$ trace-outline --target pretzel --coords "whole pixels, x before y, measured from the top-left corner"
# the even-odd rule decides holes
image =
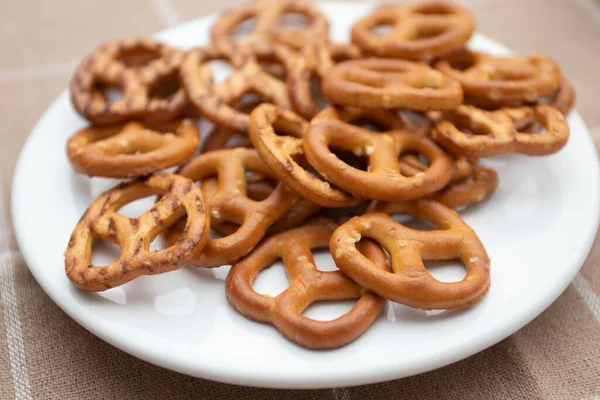
[[[341,62],[327,72],[322,82],[322,90],[326,97],[334,104],[368,108],[399,108],[411,110],[425,111],[435,109],[451,109],[461,104],[463,99],[463,94],[460,84],[426,65],[398,59],[387,59],[367,58]]]
[[[534,107],[507,108],[495,111],[486,111],[470,106],[462,105],[455,110],[446,113],[444,119],[437,123],[433,133],[434,139],[441,145],[456,154],[472,157],[487,157],[515,152],[531,155],[546,155],[556,153],[565,145],[569,137],[569,127],[562,113],[551,106],[545,104],[541,104]],[[524,127],[533,126],[540,124],[545,128],[545,132],[539,134],[528,132]]]
[[[211,152],[192,158],[178,173],[192,180],[197,181],[217,176],[218,190],[213,194],[206,193],[212,219],[231,222],[240,226],[236,232],[228,236],[209,240],[202,253],[190,261],[194,266],[212,268],[232,263],[251,251],[264,236],[269,227],[287,213],[299,198],[280,182],[268,197],[259,202],[247,197],[245,173],[249,170],[273,179],[273,174],[263,162],[254,149],[236,148]],[[173,226],[165,235],[168,242],[173,243],[179,235],[180,230]]]
[[[207,242],[210,229],[210,216],[204,202],[202,191],[186,178],[166,173],[159,173],[145,179],[122,184],[102,194],[90,205],[77,224],[70,238],[64,259],[67,277],[78,287],[87,291],[102,291],[125,283],[142,275],[158,274],[168,272],[182,267],[201,252]],[[120,245],[120,258],[109,266],[92,266],[92,244],[97,237]],[[148,247],[157,235],[185,215],[188,217],[181,237],[168,248],[151,252]],[[160,200],[149,210],[137,218],[128,218],[118,214],[118,210],[126,204],[153,194],[162,194]]]
[[[348,193],[334,187],[328,182],[312,174],[306,167],[310,167],[304,157],[302,138],[308,127],[308,122],[293,112],[270,104],[262,104],[251,113],[249,136],[254,146],[264,161],[280,180],[302,197],[324,207],[342,208],[358,204],[361,200]],[[286,135],[279,136],[276,131]]]
[[[462,49],[447,56],[435,64],[435,68],[460,83],[463,89],[466,102],[486,108],[508,106],[516,106],[535,101],[546,96],[550,96],[558,89],[561,75],[559,68],[550,58],[542,54],[535,54],[526,58],[513,56],[497,56],[481,52],[474,52],[466,49]]]
[[[79,64],[70,83],[71,101],[77,112],[82,116],[95,124],[114,124],[133,119],[141,119],[157,121],[171,120],[183,114],[187,102],[179,81],[179,68],[184,56],[182,51],[145,37],[135,37],[104,44],[89,55]],[[110,88],[118,88],[122,94],[122,99],[111,101],[105,91]]]
[[[351,30],[352,42],[359,46],[367,53],[380,57],[386,57],[428,61],[432,59],[443,55],[464,45],[474,33],[476,24],[474,17],[468,10],[456,4],[447,1],[437,0],[417,1],[407,4],[384,5],[379,7],[369,15],[355,23]],[[373,30],[380,26],[391,26],[391,30],[383,35],[378,34]]]
[[[329,107],[318,114],[312,121],[304,137],[304,148],[308,162],[323,176],[339,187],[359,197],[383,200],[401,200],[418,198],[432,193],[444,187],[451,180],[453,163],[447,154],[426,136],[400,130],[389,131],[385,133],[375,133],[350,124],[355,121],[374,112],[362,109],[348,109]],[[430,161],[427,169],[412,176],[406,176],[400,173],[399,156],[406,152],[416,152],[425,156]],[[353,167],[345,163],[332,153],[331,147],[341,148],[368,157],[368,170],[364,171]]]
[[[213,42],[224,41],[230,43],[234,41],[232,37],[237,28],[245,21],[254,19],[255,23],[253,29],[241,43],[279,43],[297,50],[302,48],[305,44],[328,35],[329,23],[325,17],[312,2],[300,0],[255,0],[238,7],[231,9],[224,13],[211,30],[211,35]],[[306,18],[309,26],[305,28],[298,28],[286,27],[281,19],[286,13],[299,14]]]
[[[423,309],[453,309],[471,306],[478,302],[487,292],[490,284],[490,261],[484,247],[475,233],[455,212],[436,201],[422,199],[409,202],[372,203],[369,209],[371,213],[352,219],[338,228],[331,237],[330,248],[336,265],[351,278],[362,286],[387,299],[412,307]],[[429,274],[423,262],[425,260],[448,260],[460,259],[467,269],[466,277],[461,281],[449,283],[438,281]],[[372,239],[384,248],[390,255],[393,272],[384,271],[357,251],[356,244],[362,239]],[[440,230],[422,231],[410,229],[396,222],[384,213],[406,213],[426,220],[438,226]]]
[[[319,84],[325,73],[337,63],[346,60],[360,58],[360,51],[357,46],[332,43],[314,43],[306,46],[303,51],[295,56],[291,65],[287,80],[288,87],[292,104],[295,111],[304,118],[310,119],[319,112],[321,107],[316,103],[311,92],[311,85],[315,77],[318,80]]]
[[[286,108],[290,108],[290,104],[286,84],[270,75],[262,70],[258,60],[259,56],[267,59],[276,57],[283,62],[291,57],[288,50],[281,46],[270,47],[257,45],[253,47],[248,46],[234,48],[225,43],[221,42],[190,51],[182,64],[181,71],[182,82],[191,103],[199,114],[213,122],[218,126],[242,132],[247,132],[249,123],[249,116],[245,113],[236,109],[236,104],[246,94],[254,94],[259,96],[263,101],[280,105]],[[224,82],[214,83],[210,66],[210,60],[225,59],[232,65],[234,72]]]
[[[575,90],[569,81],[563,75],[561,78],[560,83],[558,88],[552,95],[549,100],[549,104],[560,111],[565,116],[569,113],[573,106],[575,102],[576,95]]]
[[[92,127],[81,130],[71,137],[67,143],[67,154],[71,163],[76,171],[91,176],[95,176],[119,178],[128,178],[144,176],[180,164],[195,153],[198,145],[199,134],[194,121],[189,118],[175,122],[165,123],[144,124],[137,122],[129,122],[123,125]]]
[[[453,171],[451,182],[461,182],[473,175],[478,161],[462,156],[461,157],[453,156],[454,160]],[[424,171],[428,168],[427,164],[422,161],[418,155],[409,153],[401,155],[399,161],[400,172],[405,175],[412,176]]]
[[[226,280],[226,294],[229,301],[239,312],[250,318],[271,324],[290,340],[302,346],[313,349],[328,349],[340,347],[353,341],[365,332],[383,310],[386,301],[368,292],[351,280],[341,271],[321,272],[316,267],[311,250],[328,246],[329,240],[337,225],[330,221],[322,221],[318,224],[310,224],[269,238],[231,269]],[[287,289],[275,297],[258,294],[252,287],[252,283],[262,270],[272,265],[278,258],[282,258],[290,284]],[[347,313],[332,321],[319,321],[303,316],[302,312],[315,302],[324,301],[351,300],[359,299],[353,308]],[[386,257],[382,250],[371,241],[364,241],[360,247],[360,251],[381,270],[389,270]]]

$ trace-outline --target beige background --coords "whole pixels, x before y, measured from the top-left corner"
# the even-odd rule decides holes
[[[0,219],[0,398],[122,399],[147,398],[251,398],[326,399],[399,398],[422,399],[437,398],[460,399],[600,399],[600,244],[598,240],[582,271],[561,297],[543,314],[522,330],[499,344],[464,361],[431,373],[399,381],[348,389],[309,391],[284,391],[253,389],[214,383],[181,375],[145,363],[117,350],[91,335],[59,310],[42,291],[24,265],[13,238],[8,215],[10,187],[14,165],[23,142],[39,116],[66,85],[77,61],[101,42],[129,35],[150,33],[240,3],[233,0],[105,0],[101,1],[45,0],[1,1],[0,6],[0,153],[3,211]],[[577,106],[591,129],[597,148],[600,141],[600,2],[596,0],[466,0],[479,21],[479,30],[520,52],[539,50],[548,53],[558,61],[578,92]]]

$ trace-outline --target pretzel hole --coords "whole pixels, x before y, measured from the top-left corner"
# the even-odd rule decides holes
[[[463,263],[459,260],[425,260],[424,263],[427,270],[436,280],[443,282],[455,282],[462,281],[465,277],[467,272]]]
[[[334,154],[341,160],[345,163],[356,169],[363,171],[368,171],[369,167],[369,157],[366,153],[366,151],[363,147],[359,147],[352,149],[352,151],[338,147],[335,145],[330,145],[329,147],[330,151]]]
[[[327,300],[325,301],[318,301],[311,304],[302,312],[302,315],[310,319],[318,321],[332,321],[350,312],[356,304],[356,300]]]
[[[431,4],[429,5],[423,5],[413,8],[413,13],[421,15],[435,16],[439,16],[455,14],[453,8],[440,4]]]
[[[416,29],[415,36],[411,39],[418,40],[432,38],[436,37],[442,34],[447,31],[447,28],[442,26],[418,26],[417,31]]]
[[[282,63],[278,61],[268,60],[262,60],[258,59],[259,63],[263,71],[277,79],[284,81],[287,76],[287,70]]]
[[[446,60],[450,65],[454,69],[460,71],[464,71],[474,66],[476,63],[475,55],[467,50],[460,50],[452,54],[447,57]]]
[[[235,27],[231,32],[229,36],[234,41],[240,41],[247,36],[253,31],[256,24],[256,17],[248,17],[235,26]]]
[[[382,23],[375,26],[371,29],[372,32],[378,36],[385,36],[392,30],[393,26],[391,23]]]
[[[119,214],[125,217],[133,218],[137,218],[149,210],[153,207],[156,199],[153,193],[144,197],[133,200],[127,203],[117,210]]]
[[[105,82],[101,80],[96,80],[91,91],[99,95],[103,98],[105,102],[110,103],[114,103],[119,101],[123,98],[123,94],[121,89],[119,86]]]
[[[310,91],[310,95],[313,102],[318,109],[323,109],[331,104],[325,96],[322,91],[321,80],[314,71],[311,75],[309,86]]]
[[[366,117],[362,117],[356,120],[349,121],[347,122],[351,124],[373,132],[384,132],[389,130],[389,127],[379,121],[372,118]]]
[[[395,214],[390,216],[396,221],[408,228],[420,231],[428,231],[437,230],[440,228],[431,222],[411,215],[405,214]]]
[[[120,246],[116,244],[103,239],[101,237],[95,236],[92,244],[92,248],[91,259],[90,264],[95,267],[100,266],[105,266],[110,265],[119,260],[121,251]]]
[[[258,275],[252,284],[253,289],[260,294],[273,296],[277,296],[288,288],[290,284],[286,271],[280,259],[277,260],[271,265],[260,271]]]
[[[288,29],[305,29],[310,26],[310,22],[308,18],[304,15],[299,13],[291,12],[287,12],[280,15],[280,24],[283,28]]]
[[[320,271],[325,272],[330,272],[339,270],[334,261],[330,251],[328,248],[318,249],[320,248],[315,248],[311,250],[315,263],[315,267]]]
[[[149,89],[149,96],[155,98],[163,99],[167,99],[176,94],[182,87],[178,71],[174,71],[158,80],[151,85]]]
[[[241,112],[249,115],[258,105],[262,103],[262,99],[260,95],[256,93],[252,92],[245,93],[239,98],[234,102],[233,108]]]
[[[140,68],[146,66],[152,62],[161,58],[162,56],[159,52],[155,50],[142,47],[136,47],[129,49],[121,49],[115,58],[122,64],[126,67],[131,68]]]
[[[218,83],[225,81],[228,77],[232,75],[234,69],[231,64],[227,60],[221,59],[215,59],[208,62],[209,67],[211,71],[213,79],[213,82]]]

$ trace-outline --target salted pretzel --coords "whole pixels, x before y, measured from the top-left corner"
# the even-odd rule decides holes
[[[484,247],[475,233],[454,211],[438,202],[431,200],[422,199],[417,201],[380,203],[375,202],[370,206],[368,214],[354,218],[338,228],[331,237],[330,249],[337,266],[357,283],[387,299],[412,307],[424,309],[453,309],[471,306],[478,302],[487,292],[490,284],[490,260]],[[424,264],[424,260],[448,260],[460,259],[468,272],[463,280],[451,283],[438,281],[429,274]],[[357,251],[356,244],[363,239],[371,239],[383,247],[390,255],[393,273],[381,269]],[[426,231],[414,230],[401,225],[385,214],[406,213],[428,221],[438,226],[440,230]]]
[[[380,6],[367,16],[354,24],[351,32],[352,42],[358,45],[364,52],[380,57],[386,57],[428,61],[461,47],[469,40],[475,30],[476,23],[472,14],[466,9],[449,1],[437,0],[413,1],[408,4],[392,4]],[[375,30],[384,26],[391,26],[390,31],[379,35]]]
[[[433,138],[444,147],[456,154],[472,157],[487,157],[514,152],[530,155],[545,155],[552,154],[560,150],[567,143],[569,136],[569,127],[562,113],[551,106],[543,104],[532,107],[506,108],[495,111],[486,111],[472,106],[462,105],[456,109],[445,113],[444,119],[437,123],[433,131]],[[546,132],[534,133],[524,127],[535,127],[540,124]]]
[[[366,58],[341,62],[329,70],[322,81],[322,90],[325,96],[334,104],[368,108],[381,108],[394,109],[398,108],[421,111],[451,109],[461,104],[463,99],[463,92],[459,83],[426,65],[405,60],[391,59]]]
[[[403,130],[394,130],[383,133],[373,132],[351,124],[358,119],[382,112],[364,109],[328,107],[313,118],[304,138],[304,149],[308,161],[320,174],[339,187],[359,197],[382,200],[402,200],[422,197],[441,189],[451,180],[453,172],[453,163],[450,157],[428,137]],[[400,170],[399,159],[400,155],[407,152],[422,154],[429,160],[429,164],[425,170],[411,176],[403,175]],[[364,171],[353,167],[342,161],[331,151],[332,147],[348,150],[368,158],[368,169]]]
[[[323,272],[317,269],[311,250],[321,248],[326,248],[337,224],[327,220],[309,224],[268,238],[246,257],[232,267],[226,280],[226,294],[229,301],[239,312],[250,318],[271,324],[290,340],[302,346],[314,349],[328,349],[340,347],[353,341],[365,332],[383,310],[386,301],[368,292],[350,279],[341,271]],[[262,270],[272,265],[278,258],[282,258],[290,284],[286,290],[274,297],[257,293],[252,287],[253,282]],[[359,300],[349,312],[332,321],[319,321],[303,316],[302,312],[315,302],[324,301],[349,300]],[[384,271],[389,269],[385,255],[381,249],[371,241],[363,241],[359,247],[359,251],[378,268]]]
[[[259,96],[262,101],[277,104],[286,108],[291,107],[286,84],[262,70],[259,61],[259,57],[271,59],[278,58],[283,63],[291,57],[288,50],[282,46],[269,46],[259,45],[234,47],[224,42],[212,44],[190,51],[182,64],[181,71],[182,82],[191,103],[199,114],[213,122],[218,126],[244,132],[248,130],[249,120],[249,115],[235,108],[237,104],[245,94],[253,94]],[[223,82],[215,83],[213,77],[209,62],[215,60],[227,60],[235,71]]]
[[[317,79],[319,86],[321,79],[330,68],[342,61],[359,58],[361,53],[358,47],[352,45],[335,43],[325,43],[323,40],[307,45],[304,49],[293,58],[287,78],[287,82],[291,101],[294,110],[300,115],[305,118],[310,119],[319,112],[320,108],[311,91],[311,86],[313,83],[313,79]]]
[[[305,44],[328,35],[329,24],[326,18],[312,2],[303,0],[254,0],[235,8],[230,9],[224,13],[212,28],[211,35],[213,42],[224,41],[230,43],[234,42],[233,35],[243,22],[254,19],[253,30],[240,42],[244,43],[279,43],[297,50],[302,48]],[[308,26],[303,28],[296,28],[286,25],[282,18],[287,14],[293,14],[300,15],[305,18]]]
[[[305,158],[302,138],[310,124],[292,111],[270,104],[262,104],[251,113],[249,136],[258,153],[271,170],[289,187],[304,198],[324,207],[342,208],[358,204],[361,200],[344,191],[334,187],[327,181],[322,179],[311,172],[310,167]]]
[[[206,153],[190,160],[178,173],[194,181],[200,181],[217,176],[218,190],[214,193],[206,193],[212,219],[216,221],[227,221],[240,226],[233,234],[220,238],[210,239],[201,254],[190,262],[196,266],[210,268],[233,263],[253,249],[264,236],[268,228],[288,212],[298,200],[298,196],[281,183],[264,200],[256,201],[247,196],[246,172],[251,171],[272,178],[273,174],[253,149],[235,148]],[[168,243],[176,242],[181,230],[174,227],[165,233]]]
[[[134,119],[161,121],[175,119],[184,113],[187,102],[179,81],[179,69],[184,56],[183,51],[155,41],[146,37],[134,37],[104,44],[89,55],[79,64],[70,83],[71,102],[79,114],[95,124],[112,124]],[[122,95],[120,99],[111,100],[106,91],[111,88],[119,89]]]
[[[76,171],[91,176],[122,178],[128,178],[144,176],[180,164],[193,155],[197,148],[199,139],[199,133],[193,120],[189,119],[168,123],[150,123],[130,122],[115,126],[102,126],[85,128],[74,135],[67,141],[67,154],[71,163]]]
[[[559,87],[561,76],[560,69],[554,61],[545,55],[541,54],[534,54],[528,57],[506,56],[496,56],[491,54],[461,49],[445,57],[436,63],[435,68],[460,83],[463,89],[466,102],[486,108],[508,106],[516,106],[534,102],[539,99],[553,94]]]
[[[64,259],[67,277],[78,287],[87,291],[102,291],[125,283],[141,275],[158,274],[178,269],[200,254],[207,242],[210,229],[210,216],[204,201],[202,191],[186,178],[166,173],[158,173],[145,179],[122,184],[100,195],[88,208],[77,224],[70,238]],[[109,266],[92,266],[92,244],[97,237],[120,245],[120,258]],[[182,234],[177,242],[162,250],[150,251],[149,247],[155,237],[181,218],[187,215],[187,220]],[[126,204],[153,194],[162,195],[156,204],[138,218],[128,218],[119,214],[118,210]]]

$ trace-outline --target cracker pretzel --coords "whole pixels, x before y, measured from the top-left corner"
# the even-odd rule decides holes
[[[247,256],[232,267],[226,279],[226,294],[229,301],[238,311],[250,318],[272,324],[286,337],[299,345],[313,349],[328,349],[340,347],[353,341],[365,332],[383,310],[386,301],[368,292],[350,279],[341,271],[323,272],[317,269],[311,251],[315,249],[327,247],[331,236],[337,225],[330,221],[318,221],[268,238]],[[270,296],[257,293],[252,287],[253,282],[262,270],[272,265],[278,258],[282,258],[290,283],[289,287],[277,296]],[[315,302],[357,299],[357,302],[349,312],[331,321],[319,321],[303,316],[302,312]],[[360,251],[381,270],[388,268],[386,257],[382,250],[372,242],[365,241],[358,246]]]
[[[560,69],[553,60],[542,54],[534,54],[528,57],[508,56],[498,56],[482,52],[478,52],[462,49],[446,56],[435,64],[435,68],[460,83],[463,89],[466,102],[488,108],[492,107],[517,106],[533,102],[541,98],[552,95],[559,87],[561,76]]]
[[[304,148],[308,162],[323,176],[339,187],[359,197],[383,200],[401,200],[419,198],[441,189],[451,180],[453,172],[453,162],[447,154],[426,136],[403,130],[394,130],[383,133],[372,132],[351,123],[374,112],[367,110],[329,107],[318,114],[312,121],[304,137]],[[399,163],[400,154],[411,152],[421,154],[428,159],[429,165],[422,171],[410,176],[402,175]],[[342,161],[331,151],[332,147],[352,151],[356,154],[365,155],[368,159],[368,170],[364,171],[353,167]]]
[[[266,198],[258,202],[247,197],[246,171],[252,171],[272,178],[272,173],[253,149],[236,148],[210,152],[191,159],[178,173],[194,181],[200,181],[217,176],[218,190],[207,197],[211,217],[218,221],[228,221],[240,226],[233,234],[220,238],[210,239],[201,254],[190,261],[194,266],[209,268],[230,264],[250,252],[264,236],[270,226],[287,213],[298,199],[297,195],[280,183]],[[172,243],[176,241],[181,231],[174,227],[166,232],[167,242]]]
[[[463,92],[459,83],[426,65],[405,60],[393,59],[363,58],[341,62],[329,70],[325,75],[322,86],[323,93],[333,104],[369,108],[403,109],[421,111],[451,109],[461,104],[463,99]]]
[[[233,42],[232,36],[236,30],[243,22],[254,18],[255,22],[253,28],[246,38],[242,39],[242,44],[251,43],[279,43],[296,50],[301,49],[305,44],[328,35],[329,23],[325,17],[312,2],[303,0],[255,0],[231,9],[224,13],[211,29],[211,36],[214,42]],[[281,18],[286,14],[299,14],[307,20],[308,26],[303,28],[296,28],[285,25]]]
[[[201,190],[190,180],[183,177],[166,173],[159,173],[145,179],[122,184],[102,194],[90,205],[77,224],[71,236],[64,257],[65,268],[68,278],[78,287],[87,291],[102,291],[125,283],[142,275],[158,274],[168,272],[184,266],[192,259],[200,254],[207,242],[210,229],[210,217]],[[97,237],[119,245],[120,249],[120,258],[113,263],[105,266],[92,266],[92,244]],[[187,214],[187,219],[181,236],[167,248],[150,252],[149,247],[156,236]],[[126,204],[153,194],[162,195],[157,203],[138,218],[128,218],[119,214],[118,210]]]
[[[486,111],[472,106],[462,105],[456,109],[446,113],[443,119],[437,123],[433,131],[433,137],[441,145],[456,154],[472,157],[487,157],[514,152],[530,155],[545,155],[552,154],[560,150],[568,140],[570,130],[565,118],[560,111],[547,104],[542,104],[532,107],[506,108],[494,111]],[[534,128],[540,124],[545,131],[540,133],[530,132],[528,128]]]
[[[351,30],[352,42],[358,45],[366,53],[381,57],[386,57],[428,61],[445,54],[464,45],[474,33],[476,23],[472,14],[466,9],[454,3],[441,0],[428,0],[424,1],[416,1],[406,4],[388,4],[380,6],[367,16],[355,23]],[[374,31],[378,26],[391,26],[390,31],[381,35]]]
[[[122,125],[110,126],[89,127],[78,132],[67,141],[67,154],[71,163],[76,171],[91,176],[122,178],[128,178],[144,176],[171,167],[178,165],[194,154],[198,146],[199,134],[195,123],[191,118],[168,123],[151,123],[129,122]]]
[[[234,47],[224,42],[220,42],[196,49],[190,51],[182,64],[181,71],[181,76],[184,87],[191,103],[199,114],[221,127],[244,132],[248,130],[249,122],[249,116],[235,107],[245,94],[254,94],[260,97],[262,101],[277,104],[286,108],[290,108],[290,103],[287,88],[285,83],[263,71],[258,58],[277,59],[284,63],[291,57],[289,51],[282,46],[267,46],[258,44],[253,46],[242,46]],[[214,82],[210,65],[210,60],[228,60],[234,71],[225,81],[217,83]]]
[[[82,116],[95,124],[114,124],[133,119],[164,121],[176,118],[183,114],[187,103],[184,92],[179,82],[179,69],[184,56],[183,51],[155,41],[147,37],[133,37],[104,44],[89,55],[79,64],[70,83],[71,101],[77,112]],[[118,88],[122,94],[122,98],[114,100],[108,98],[106,91],[110,87]]]
[[[403,202],[372,203],[367,214],[354,218],[342,225],[333,233],[330,243],[330,249],[337,266],[357,283],[387,299],[412,307],[424,309],[453,309],[471,306],[478,302],[487,293],[490,283],[490,260],[484,247],[475,233],[454,211],[435,201],[422,199],[417,201]],[[430,275],[425,266],[424,260],[449,260],[460,259],[467,270],[465,278],[457,282],[441,282]],[[390,254],[392,273],[379,268],[357,251],[356,244],[365,239],[371,239],[383,247]],[[419,231],[408,228],[396,222],[387,214],[406,213],[433,223],[440,229],[431,231]]]

